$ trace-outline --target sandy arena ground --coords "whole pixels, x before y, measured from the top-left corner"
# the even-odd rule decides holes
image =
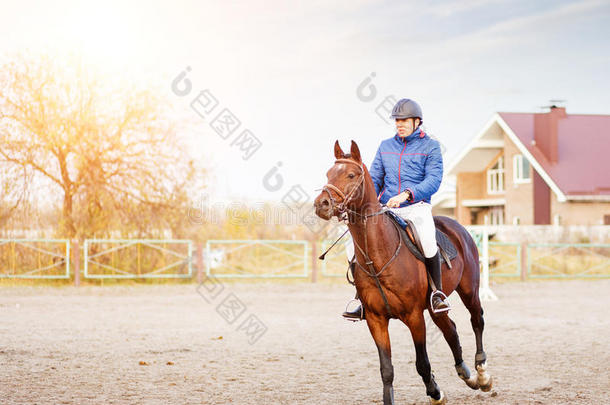
[[[365,324],[344,322],[339,316],[354,290],[348,285],[334,284],[223,283],[224,289],[209,284],[210,292],[191,285],[37,288],[0,286],[0,404],[380,404],[382,393],[377,351]],[[470,390],[455,374],[450,350],[443,339],[430,329],[428,352],[438,384],[447,393],[450,404],[610,404],[610,280],[594,281],[556,281],[500,284],[493,287],[501,300],[484,304],[486,322],[485,339],[488,363],[496,384],[490,394]],[[406,326],[394,320],[391,324],[395,373],[395,397],[397,404],[427,404],[425,389],[415,369],[412,341]],[[466,311],[454,293],[452,317],[457,323],[466,360],[471,369],[474,362],[474,338]],[[267,329],[250,329],[240,324],[254,314]],[[227,302],[236,302],[235,312],[226,312]]]

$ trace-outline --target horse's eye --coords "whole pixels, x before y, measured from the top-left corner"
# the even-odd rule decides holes
[[[355,174],[353,173],[351,173],[347,176],[351,179],[353,179],[355,176]]]

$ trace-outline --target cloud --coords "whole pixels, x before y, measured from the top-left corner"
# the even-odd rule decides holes
[[[483,7],[497,6],[498,4],[511,2],[508,0],[463,0],[461,1],[455,1],[445,2],[434,5],[427,5],[423,10],[425,13],[442,17],[448,17],[457,14]]]
[[[474,32],[448,39],[442,43],[444,48],[453,52],[458,52],[480,53],[492,47],[497,47],[503,45],[513,45],[519,42],[528,41],[532,38],[532,34],[538,36],[543,35],[545,31],[552,30],[558,27],[563,27],[570,30],[578,18],[595,16],[594,11],[603,8],[609,9],[609,4],[602,0],[591,0],[566,4],[560,7],[548,9],[541,12],[513,18],[497,23]]]

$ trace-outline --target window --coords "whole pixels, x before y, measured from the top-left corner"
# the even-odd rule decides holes
[[[500,206],[495,206],[490,208],[490,225],[503,225],[504,223],[504,207]]]
[[[531,181],[530,172],[530,166],[529,161],[522,155],[521,154],[513,156],[513,181],[515,184],[522,183],[528,183]]]
[[[487,189],[489,194],[495,194],[504,192],[504,172],[503,157],[500,157],[494,166],[487,171]]]

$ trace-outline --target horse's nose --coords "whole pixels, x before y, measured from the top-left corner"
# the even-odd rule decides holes
[[[315,202],[315,205],[317,209],[326,209],[330,207],[330,202],[329,198],[324,196],[320,196]]]
[[[331,207],[330,205],[330,201],[328,197],[323,195],[319,195],[314,202],[315,210],[317,215],[323,217],[327,217]]]

